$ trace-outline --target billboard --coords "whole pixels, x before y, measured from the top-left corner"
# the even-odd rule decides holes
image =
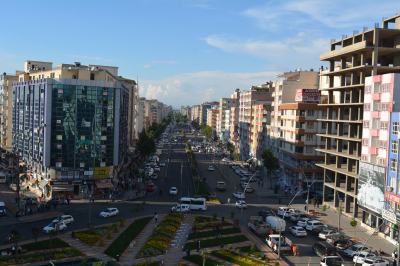
[[[305,102],[303,101],[312,102],[319,102],[321,99],[321,92],[317,89],[298,89],[300,90],[296,90],[295,99],[295,101]]]
[[[382,209],[384,209],[385,183],[385,174],[386,170],[385,167],[373,164],[360,161],[359,164],[359,171],[358,192],[357,194],[358,204],[367,208],[377,213],[382,214]]]

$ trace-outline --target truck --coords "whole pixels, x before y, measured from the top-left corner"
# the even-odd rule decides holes
[[[280,250],[281,254],[284,253],[289,253],[289,255],[292,251],[292,246],[291,248],[292,242],[292,241],[286,237],[282,236],[280,238]],[[273,235],[269,235],[266,239],[266,242],[270,248],[271,247],[273,246],[272,250],[276,253],[278,252],[279,244],[279,234],[271,234]],[[273,245],[271,244],[274,243]]]
[[[225,182],[217,182],[216,187],[216,189],[220,191],[224,191],[226,190],[226,186]]]
[[[275,233],[279,233],[280,231],[284,232],[286,229],[286,221],[280,218],[273,216],[267,216],[266,219],[266,223],[268,223],[271,225],[271,229],[273,229]]]
[[[263,217],[261,216],[251,216],[248,220],[248,227],[250,230],[251,231],[258,236],[267,236],[269,233],[271,228],[269,224],[263,222]]]

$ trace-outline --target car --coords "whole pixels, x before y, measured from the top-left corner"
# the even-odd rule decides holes
[[[247,203],[246,205],[245,201],[238,201],[237,200],[236,205],[239,209],[243,208],[247,209]]]
[[[311,230],[316,227],[323,225],[323,223],[317,220],[309,220],[308,222],[307,220],[306,230]]]
[[[43,232],[47,234],[51,232],[49,231],[61,231],[66,230],[67,227],[64,222],[54,223],[53,222],[43,228]]]
[[[310,232],[313,233],[313,234],[318,236],[320,232],[324,231],[325,230],[331,229],[328,225],[324,224],[325,225],[319,226],[311,230]]]
[[[117,208],[107,208],[107,209],[101,212],[99,216],[101,217],[99,218],[107,218],[112,216],[116,216],[119,215],[119,212]]]
[[[177,189],[176,187],[171,187],[170,191],[170,195],[177,195],[178,190]]]
[[[24,197],[23,200],[25,200],[26,204],[29,205],[33,205],[38,203],[37,198],[35,197]]]
[[[291,214],[289,215],[290,221],[295,222],[297,223],[300,219],[305,218],[310,218],[310,216],[306,214]]]
[[[158,164],[160,164],[160,167],[165,167],[165,163],[166,162],[162,161]]]
[[[214,170],[213,166],[209,166],[208,169],[210,171],[214,171]]]
[[[156,172],[160,172],[160,167],[156,165],[154,168],[155,173]]]
[[[260,216],[262,216],[265,220],[266,217],[271,215],[272,214],[268,211],[266,210],[262,210],[258,212],[257,215]]]
[[[326,238],[332,235],[337,235],[340,233],[337,230],[333,229],[326,229],[328,230],[324,230],[319,233],[318,236],[321,239],[326,240]]]
[[[148,192],[153,192],[155,188],[154,184],[148,184],[147,189]]]
[[[329,243],[333,245],[335,245],[336,244],[338,240],[347,239],[349,238],[347,237],[339,234],[337,235],[332,235],[327,237],[326,240]]]
[[[151,167],[150,168],[150,163],[146,163],[148,164],[145,164],[145,169],[150,169]]]
[[[303,227],[299,226],[291,226],[293,227],[289,227],[289,231],[296,236],[307,236],[307,233]]]
[[[171,212],[174,213],[189,213],[190,209],[190,205],[186,204],[177,204],[177,205],[171,208]]]
[[[340,239],[342,240],[338,240],[335,244],[336,248],[339,250],[345,250],[350,247],[357,244],[356,243],[356,242],[350,239]]]
[[[228,165],[232,164],[228,161],[226,161],[225,164],[226,166],[230,166]]]
[[[234,192],[233,195],[233,197],[240,199],[244,199],[245,197],[244,193],[242,192]]]
[[[245,182],[241,182],[240,184],[243,189],[247,186],[247,187],[251,187],[251,185]]]
[[[300,219],[297,223],[297,226],[306,227],[307,221],[311,219],[309,218],[304,218]]]
[[[344,255],[348,257],[354,257],[358,252],[362,252],[372,249],[369,247],[367,247],[363,245],[359,244],[358,244],[350,247],[343,252]]]
[[[54,220],[53,219],[53,223],[64,222],[66,224],[70,224],[74,223],[74,220],[72,216],[70,215],[61,215],[60,218],[58,218]]]
[[[245,190],[246,193],[253,193],[254,191],[254,189],[249,185]]]
[[[159,176],[155,173],[154,172],[151,176],[151,179],[156,180],[158,177]]]
[[[369,258],[364,260],[362,265],[365,266],[388,266],[390,265],[389,261],[386,260],[381,258]]]
[[[61,204],[65,204],[69,202],[65,199],[63,200],[60,198],[52,198],[46,202],[51,205],[58,204],[56,205]]]
[[[377,258],[376,257],[376,255],[372,253],[368,252],[362,252],[355,254],[353,257],[353,262],[355,262],[357,264],[361,264],[367,259]]]
[[[222,158],[221,162],[222,161],[223,162],[227,162],[227,158]]]

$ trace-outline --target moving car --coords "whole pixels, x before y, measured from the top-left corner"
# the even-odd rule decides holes
[[[222,158],[221,162],[222,161],[223,162],[227,162],[227,158]]]
[[[331,244],[334,245],[336,244],[338,240],[347,239],[349,238],[345,236],[344,236],[337,234],[339,235],[332,235],[326,238],[326,241]]]
[[[160,172],[160,167],[156,165],[154,168],[155,173],[156,172]]]
[[[59,217],[61,218],[60,219],[56,218],[58,219],[53,220],[53,223],[64,222],[66,224],[72,224],[74,221],[73,217],[70,215],[63,215]]]
[[[190,210],[190,206],[186,204],[177,204],[177,205],[171,208],[171,212],[182,213],[189,213]]]
[[[376,255],[372,253],[366,252],[362,252],[355,254],[353,257],[353,262],[355,262],[357,264],[361,264],[367,259],[377,258],[376,257]]]
[[[244,193],[240,192],[234,192],[233,195],[233,197],[240,199],[244,199],[245,197]]]
[[[307,220],[306,230],[311,230],[315,228],[316,227],[323,225],[323,223],[317,220],[309,220],[308,222]]]
[[[247,203],[246,205],[245,201],[237,201],[236,204],[237,207],[241,209],[242,208],[248,209],[247,208]]]
[[[154,184],[148,184],[147,189],[148,192],[153,192],[155,188]]]
[[[307,233],[303,227],[297,226],[291,226],[293,227],[289,227],[289,231],[296,236],[307,236]]]
[[[290,221],[295,222],[297,223],[300,219],[305,218],[309,218],[310,216],[306,214],[290,214],[289,217],[290,217]]]
[[[390,266],[389,261],[386,260],[381,258],[369,258],[364,260],[362,265],[365,266]]]
[[[209,166],[208,169],[209,171],[213,171],[214,170],[213,166]]]
[[[178,190],[177,189],[176,187],[171,187],[170,191],[170,195],[177,195]]]
[[[324,224],[325,225],[319,226],[310,231],[312,234],[313,232],[313,234],[318,236],[321,231],[322,233],[322,231],[331,229],[328,225]]]
[[[328,230],[324,230],[319,233],[318,236],[321,239],[326,240],[326,238],[332,235],[339,235],[339,232],[337,230],[333,229],[326,229]]]
[[[53,222],[51,223],[45,227],[43,228],[43,232],[47,234],[48,233],[51,231],[61,231],[66,230],[67,227],[64,222],[54,223]]]
[[[297,224],[297,225],[302,227],[306,227],[308,219],[309,220],[311,219],[309,218],[303,218],[299,220]]]
[[[160,167],[165,167],[165,162],[163,161],[160,162]]]
[[[107,209],[101,212],[100,214],[100,218],[109,218],[107,217],[115,216],[119,215],[119,212],[117,208],[107,208]]]
[[[155,173],[154,172],[151,176],[151,180],[152,179],[154,180],[158,178],[158,175]]]
[[[356,242],[350,239],[340,239],[342,240],[338,240],[335,244],[336,248],[339,250],[345,250],[354,245],[356,245]]]
[[[366,251],[372,249],[369,247],[367,247],[360,244],[358,244],[350,247],[344,251],[344,255],[348,257],[353,257],[359,252],[361,252]]]

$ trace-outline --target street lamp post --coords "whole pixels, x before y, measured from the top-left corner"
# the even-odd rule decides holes
[[[183,161],[181,164],[181,199],[183,196],[182,184],[183,170]]]

